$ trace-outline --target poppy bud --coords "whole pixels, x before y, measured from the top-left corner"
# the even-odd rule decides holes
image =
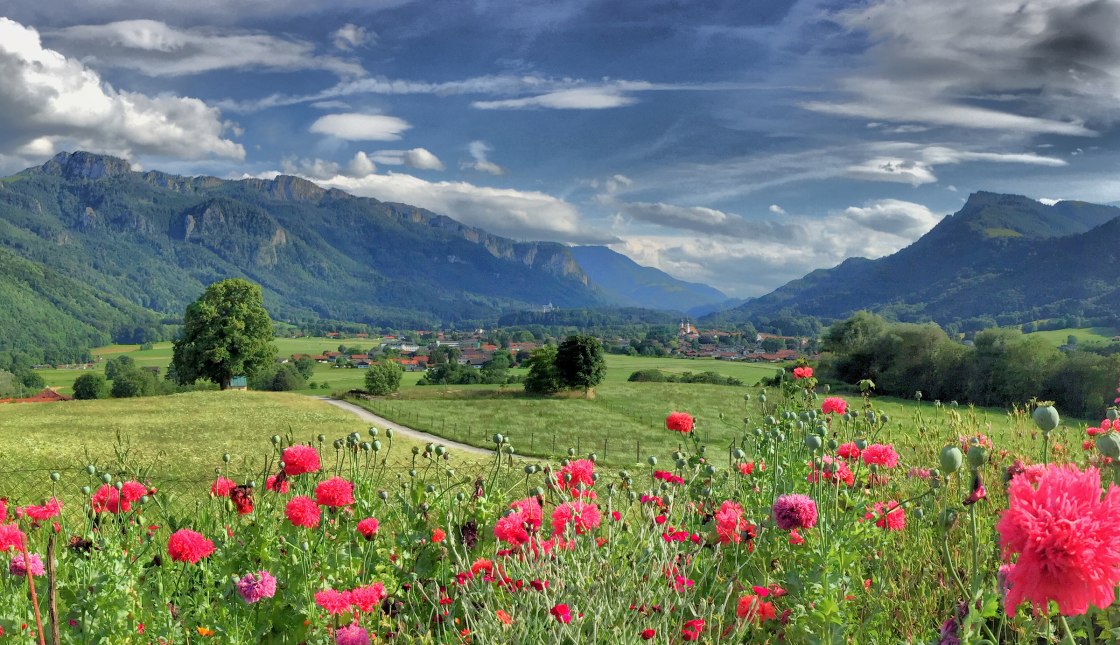
[[[954,445],[946,445],[940,452],[940,462],[943,470],[948,473],[956,472],[962,466],[963,460],[963,455],[960,448]]]

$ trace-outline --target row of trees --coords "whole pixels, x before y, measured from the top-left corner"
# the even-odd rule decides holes
[[[850,384],[865,378],[873,379],[880,393],[913,397],[919,390],[926,399],[952,400],[990,406],[1007,406],[1025,403],[1034,398],[1054,401],[1063,412],[1085,418],[1099,418],[1113,401],[1120,373],[1120,355],[1107,356],[1081,351],[1063,352],[1038,336],[1025,335],[1017,329],[993,328],[978,332],[969,346],[951,338],[936,324],[891,323],[870,312],[858,312],[850,318],[831,327],[824,337],[822,368],[833,378]]]

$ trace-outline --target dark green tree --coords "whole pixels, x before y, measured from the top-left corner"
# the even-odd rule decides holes
[[[99,399],[104,398],[108,395],[108,390],[105,377],[97,373],[88,373],[80,376],[73,382],[73,397],[80,400]]]
[[[370,365],[365,376],[365,389],[372,394],[380,396],[389,395],[398,390],[403,372],[400,365],[391,361],[378,361]]]
[[[271,390],[280,392],[291,391],[302,389],[306,386],[306,381],[301,372],[297,367],[290,365],[282,365],[276,372],[271,382],[270,387]]]
[[[118,374],[126,372],[135,369],[135,361],[129,355],[123,355],[110,359],[105,366],[105,378],[109,380],[114,380]]]
[[[313,376],[316,363],[314,360],[305,356],[297,360],[294,364],[300,375],[305,379],[309,379]]]
[[[564,386],[573,389],[581,389],[586,393],[592,388],[602,382],[606,372],[605,359],[601,344],[597,338],[587,335],[574,335],[569,337],[558,346],[555,363],[557,375]]]
[[[210,285],[199,299],[187,307],[181,336],[174,344],[172,365],[179,383],[185,385],[204,379],[217,383],[223,391],[227,389],[233,376],[245,375],[250,377],[257,371],[274,361],[277,351],[273,341],[273,326],[264,305],[260,286],[236,277]]]
[[[116,375],[112,382],[111,394],[112,398],[126,398],[148,396],[152,395],[155,389],[154,376],[134,369]]]
[[[562,389],[563,385],[556,368],[557,347],[552,345],[545,345],[533,351],[528,360],[529,371],[524,381],[524,388],[527,393],[540,395],[555,393]]]

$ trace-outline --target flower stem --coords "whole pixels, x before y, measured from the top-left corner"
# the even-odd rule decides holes
[[[1060,615],[1059,620],[1063,630],[1064,636],[1062,641],[1063,645],[1076,645],[1076,641],[1073,636],[1071,629],[1064,615]]]

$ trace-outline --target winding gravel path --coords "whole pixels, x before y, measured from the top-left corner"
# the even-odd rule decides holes
[[[494,452],[490,450],[453,441],[434,435],[406,427],[388,420],[354,404],[328,397],[321,396],[316,398],[336,407],[354,414],[363,420],[377,426],[382,429],[392,428],[397,434],[423,442],[429,442],[444,446],[448,448],[478,455],[493,456]]]

